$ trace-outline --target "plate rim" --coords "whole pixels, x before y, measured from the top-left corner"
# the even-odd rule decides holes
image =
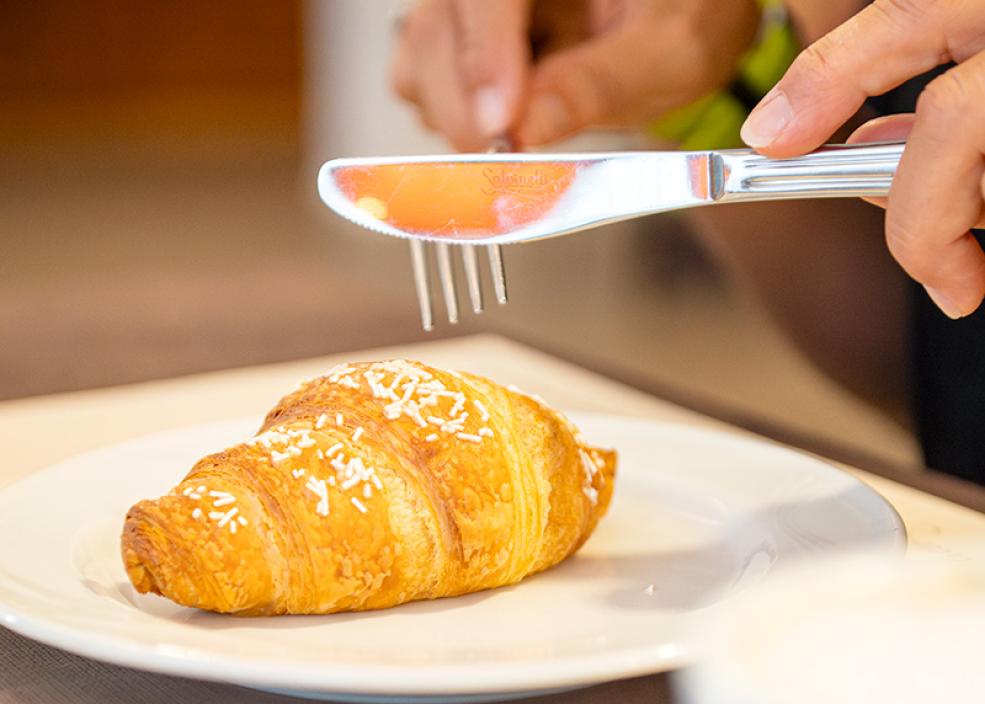
[[[467,665],[369,665],[349,664],[340,669],[319,669],[309,664],[297,665],[273,664],[258,658],[220,656],[182,647],[182,653],[170,652],[165,644],[157,646],[122,635],[94,634],[22,611],[6,603],[0,584],[0,624],[21,635],[66,651],[104,662],[167,675],[259,687],[277,687],[316,692],[406,696],[489,694],[552,689],[561,686],[589,686],[609,681],[659,673],[689,664],[692,650],[679,644],[661,644],[600,654],[568,656],[551,660],[497,663],[495,668]],[[761,436],[732,433],[722,429],[631,415],[600,412],[563,411],[577,425],[594,421],[664,428],[695,436],[706,436],[809,461],[815,468],[865,490],[883,509],[892,528],[880,541],[884,550],[902,556],[908,544],[907,527],[895,507],[873,487],[823,457]],[[0,489],[0,495],[45,473],[56,471],[94,455],[174,434],[253,421],[242,416],[174,427],[91,448],[34,471]]]

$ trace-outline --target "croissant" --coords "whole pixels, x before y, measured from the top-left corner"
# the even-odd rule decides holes
[[[182,605],[241,615],[316,614],[384,608],[415,600],[452,596],[511,584],[563,561],[583,544],[611,503],[616,453],[588,446],[573,425],[539,399],[472,374],[440,370],[415,362],[399,360],[344,365],[303,384],[269,411],[259,433],[250,440],[200,460],[175,489],[159,499],[141,501],[128,510],[122,536],[122,555],[127,574],[138,592],[160,594]]]

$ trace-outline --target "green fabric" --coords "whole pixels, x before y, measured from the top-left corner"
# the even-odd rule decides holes
[[[700,150],[743,146],[739,133],[747,114],[745,106],[727,90],[721,90],[706,96],[695,102],[672,111],[650,125],[647,131],[655,137],[676,143],[681,149]],[[783,6],[780,0],[759,0],[765,19],[760,38],[739,61],[736,79],[742,82],[755,97],[762,98],[781,77],[793,61],[799,50],[795,35],[783,12],[780,20],[770,20],[770,14]]]
[[[722,149],[740,144],[739,131],[746,116],[746,108],[730,93],[716,93],[705,98],[700,102],[706,106],[698,119],[691,123],[681,137],[674,140],[680,149],[689,149],[693,150],[717,148]]]
[[[799,52],[799,46],[793,30],[788,21],[766,24],[760,42],[750,50],[739,63],[739,76],[760,97],[766,94],[780,79],[792,63]],[[769,12],[771,7],[775,8],[779,2],[763,2],[764,12]]]

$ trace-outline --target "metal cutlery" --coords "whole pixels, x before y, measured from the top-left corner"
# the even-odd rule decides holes
[[[437,242],[430,249],[427,240],[413,237],[410,241],[412,268],[423,328],[430,331],[433,327],[433,316],[430,277],[429,250],[434,249],[442,295],[444,299],[449,323],[456,324],[459,320],[458,296],[452,256],[448,242]],[[484,299],[475,245],[463,244],[457,247],[461,254],[469,299],[473,312],[479,314],[484,308]],[[500,305],[508,302],[504,268],[500,245],[487,245],[487,250],[495,297]]]
[[[432,297],[429,278],[428,245],[426,241],[415,238],[410,241],[412,269],[423,328],[426,332],[433,329]],[[459,319],[457,290],[450,252],[446,243],[433,244],[436,255],[442,293],[446,306],[448,322],[455,325]],[[485,309],[481,281],[474,245],[461,245],[460,250],[467,282],[468,293],[473,312],[479,314]],[[506,290],[505,273],[500,244],[486,245],[496,300],[500,305],[508,303]],[[504,137],[495,140],[488,153],[510,151],[510,141]]]
[[[481,292],[474,246],[511,244],[558,236],[612,222],[679,209],[723,203],[804,198],[886,196],[904,147],[903,142],[855,145],[831,145],[804,156],[773,160],[746,149],[694,152],[628,152],[561,154],[500,153],[332,160],[322,166],[317,180],[321,199],[338,214],[371,230],[412,239],[412,258],[424,327],[433,325],[424,242],[437,242],[436,257],[450,322],[459,319],[450,244],[460,247],[473,310],[481,310]],[[504,303],[506,296],[501,254],[498,248],[488,250],[497,299]]]

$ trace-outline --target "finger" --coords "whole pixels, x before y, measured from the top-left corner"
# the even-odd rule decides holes
[[[865,123],[857,129],[845,141],[850,144],[889,141],[905,141],[913,127],[915,116],[912,112],[903,114],[889,115],[877,118]],[[883,208],[887,207],[887,198],[881,197],[877,198],[863,198],[868,202]]]
[[[413,54],[405,32],[401,32],[396,39],[395,46],[390,63],[390,83],[392,91],[398,96],[404,100],[412,103],[417,102],[416,79],[413,69]]]
[[[913,127],[916,117],[914,113],[902,113],[879,117],[869,121],[857,128],[845,141],[850,144],[889,141],[905,141]]]
[[[891,141],[905,141],[912,130],[916,115],[912,113],[901,113],[903,114],[888,115],[874,119],[861,126],[846,139],[847,143],[852,144]],[[884,209],[888,206],[888,199],[884,197],[864,198],[862,199]],[[985,228],[985,213],[975,225],[976,228]],[[983,182],[983,194],[985,194],[985,182]]]
[[[878,0],[802,52],[777,84],[750,115],[742,128],[742,137],[747,144],[770,156],[790,156],[808,151],[820,145],[859,108],[867,97],[881,94],[910,78],[946,62],[949,57],[943,3]]]
[[[457,32],[458,57],[464,89],[469,96],[476,128],[479,134],[488,139],[503,135],[512,124],[517,114],[526,83],[530,57],[528,31],[531,0],[455,0],[454,4]]]
[[[915,121],[889,195],[886,229],[887,243],[891,252],[909,274],[924,285],[933,300],[950,317],[961,317],[974,311],[985,296],[985,255],[969,231],[982,217],[982,184],[985,166],[985,55],[980,54],[931,82],[918,101]]]
[[[527,105],[516,131],[516,140],[525,145],[542,145],[567,136],[583,128],[616,122],[624,123],[646,115],[639,114],[643,105],[650,112],[690,101],[697,68],[686,60],[684,52],[666,50],[671,43],[662,39],[664,35],[679,33],[678,28],[663,26],[659,37],[655,35],[652,24],[640,21],[630,23],[571,48],[549,55],[534,68]]]
[[[405,30],[412,48],[410,57],[415,78],[414,92],[423,122],[443,134],[456,149],[463,151],[478,151],[483,149],[486,141],[480,137],[474,126],[469,102],[456,61],[457,57],[456,28],[450,5],[446,3],[430,3],[431,12],[414,17]]]

